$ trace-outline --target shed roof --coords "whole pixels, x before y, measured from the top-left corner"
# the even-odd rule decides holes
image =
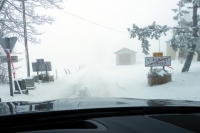
[[[124,47],[124,48],[121,49],[115,52],[115,54],[116,54],[122,51],[122,50],[126,50],[134,53],[138,53],[134,51]]]

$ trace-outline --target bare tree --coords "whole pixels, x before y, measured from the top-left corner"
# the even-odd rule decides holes
[[[49,9],[55,8],[58,9],[63,9],[62,5],[62,0],[6,0],[0,12],[0,37],[9,37],[16,36],[18,39],[18,41],[23,42],[24,34],[24,29],[23,12],[23,8],[22,1],[24,1],[26,6],[25,10],[26,20],[27,40],[31,42],[32,43],[39,43],[39,39],[37,39],[37,36],[43,34],[34,27],[37,25],[50,24],[55,20],[50,16],[43,15],[41,14],[37,14],[35,11],[40,8]],[[8,81],[8,75],[7,64],[5,63],[0,63],[0,83],[7,83]],[[0,48],[0,56],[5,55],[4,50]]]
[[[0,60],[0,84],[3,84],[8,82],[8,71],[6,63],[2,63]],[[5,55],[4,51],[0,46],[0,56]]]
[[[43,33],[38,32],[36,28],[34,27],[37,25],[42,25],[46,23],[50,24],[55,20],[50,16],[49,16],[38,14],[34,11],[39,8],[50,9],[55,8],[59,9],[63,9],[62,5],[61,7],[62,0],[27,0],[25,1],[26,7],[25,11],[26,17],[27,37],[28,41],[32,42],[33,43],[39,43],[39,39],[36,38],[37,35],[41,35]],[[23,41],[24,35],[23,13],[22,3],[21,0],[7,0],[2,9],[0,13],[0,22],[2,35],[0,36],[4,37],[17,36],[19,41]]]

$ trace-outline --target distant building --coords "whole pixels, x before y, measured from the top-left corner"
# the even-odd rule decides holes
[[[167,56],[171,56],[171,60],[175,60],[186,59],[187,53],[186,51],[181,51],[179,50],[176,52],[173,50],[168,41],[166,41],[167,45],[167,49],[166,47],[167,53],[166,52]],[[193,56],[193,61],[197,61],[198,55],[199,54],[197,54]]]
[[[116,65],[131,65],[135,64],[136,60],[136,52],[126,48],[123,48],[119,50],[120,51],[115,52],[116,56]]]

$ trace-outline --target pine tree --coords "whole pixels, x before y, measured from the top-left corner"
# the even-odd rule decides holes
[[[150,44],[149,43],[148,39],[158,39],[162,34],[166,35],[166,34],[169,30],[173,30],[173,37],[169,40],[170,44],[171,47],[176,51],[181,50],[179,51],[185,50],[187,51],[187,55],[185,63],[183,67],[182,72],[188,72],[193,58],[194,53],[200,53],[200,43],[199,30],[198,30],[200,25],[199,24],[200,16],[198,15],[197,14],[197,10],[200,5],[200,0],[180,0],[177,5],[179,9],[172,9],[176,14],[173,18],[174,20],[178,22],[178,23],[177,27],[169,27],[166,25],[162,26],[158,25],[154,22],[153,24],[143,28],[140,28],[134,24],[133,25],[132,29],[127,28],[130,33],[130,38],[134,38],[138,35],[138,39],[142,42],[143,54],[144,52],[147,56],[149,54],[148,52]],[[193,4],[192,10],[193,8],[193,13],[192,22],[186,20],[185,17],[186,14],[189,14],[189,12],[183,9],[188,3]]]

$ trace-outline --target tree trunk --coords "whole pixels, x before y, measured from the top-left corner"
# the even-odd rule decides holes
[[[195,53],[196,44],[193,44],[192,47],[192,51],[190,51],[187,55],[185,63],[183,67],[182,72],[188,72],[192,61],[193,59],[194,51]],[[193,20],[193,35],[194,37],[198,37],[197,32],[198,31],[197,24],[198,20],[197,19],[197,11],[198,7],[197,4],[194,4],[193,7],[193,18],[192,16]]]
[[[186,60],[183,67],[182,72],[188,72],[193,58],[194,52],[189,52],[187,55]]]
[[[25,5],[25,0],[22,0],[23,12],[23,18],[24,32],[24,37],[25,51],[26,60],[27,66],[27,77],[30,77],[30,70],[29,57],[28,46],[27,33],[26,24],[26,20]]]

